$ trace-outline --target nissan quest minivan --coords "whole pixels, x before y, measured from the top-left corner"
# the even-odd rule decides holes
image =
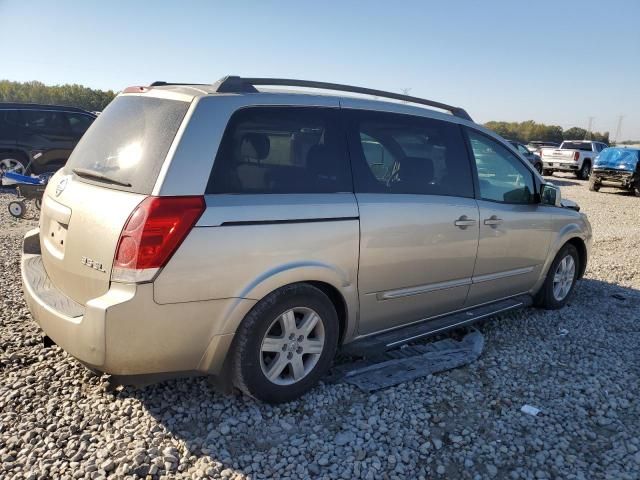
[[[404,343],[509,310],[532,305],[552,309],[563,307],[585,270],[592,239],[590,224],[575,204],[562,202],[558,188],[544,182],[529,162],[500,137],[473,122],[463,109],[424,99],[363,88],[296,80],[227,77],[212,85],[156,83],[124,90],[100,115],[79,142],[66,165],[50,181],[43,199],[39,227],[25,234],[21,275],[27,304],[46,336],[92,370],[109,373],[122,384],[137,384],[168,377],[202,374],[266,402],[284,402],[300,396],[323,377],[338,349],[361,355],[374,355]],[[268,90],[264,86],[308,87],[395,99],[405,103],[334,95]]]

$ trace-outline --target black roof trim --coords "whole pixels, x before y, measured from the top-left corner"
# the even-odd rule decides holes
[[[390,92],[348,85],[304,80],[272,78],[244,78],[237,76],[228,76],[221,79],[214,84],[216,92],[221,93],[257,93],[256,85],[279,86],[287,86],[313,88],[348,92],[369,95],[414,103],[436,108],[448,111],[457,117],[467,120],[472,121],[471,117],[464,109],[439,102],[411,96]]]
[[[154,81],[149,85],[150,87],[163,86],[178,86],[182,85],[187,86],[202,86],[207,85],[209,84],[195,83],[184,83],[174,82],[158,81]]]

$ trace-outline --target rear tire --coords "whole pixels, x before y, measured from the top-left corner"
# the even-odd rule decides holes
[[[22,155],[13,153],[2,153],[0,156],[0,175],[7,171],[17,173],[22,175],[26,175],[28,162]]]
[[[590,161],[585,160],[581,168],[577,173],[578,178],[582,180],[588,180],[590,176],[591,172],[591,165]]]
[[[564,307],[574,290],[580,269],[580,258],[577,250],[572,244],[565,244],[558,253],[551,264],[544,283],[534,299],[534,303],[537,307],[549,310],[559,309]]]
[[[231,359],[233,385],[246,394],[264,402],[273,403],[289,402],[299,397],[312,388],[329,369],[337,349],[339,333],[339,321],[333,303],[322,291],[308,284],[300,283],[287,286],[273,292],[256,304],[243,321],[236,334]]]
[[[598,192],[600,190],[600,186],[601,187],[599,182],[597,182],[597,178],[593,175],[592,174],[589,180],[589,190],[592,191]]]

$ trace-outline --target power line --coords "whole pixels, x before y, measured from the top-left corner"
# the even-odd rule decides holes
[[[587,131],[585,135],[585,140],[591,140],[592,138],[592,128],[594,117],[590,115],[588,123]]]
[[[623,122],[624,115],[619,115],[617,125],[616,131],[614,139],[614,143],[616,143],[619,139],[620,134],[622,125],[622,120]]]

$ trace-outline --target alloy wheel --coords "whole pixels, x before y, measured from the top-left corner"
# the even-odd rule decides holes
[[[570,291],[572,287],[574,280],[576,268],[574,259],[572,255],[566,255],[559,263],[554,274],[553,283],[553,293],[555,300],[560,301],[564,300]]]
[[[26,170],[23,164],[19,161],[15,159],[11,158],[5,158],[0,160],[0,172],[11,172],[19,174],[25,174]]]
[[[277,317],[271,324],[262,340],[260,350],[260,363],[263,374],[271,382],[278,385],[291,385],[298,382],[307,376],[314,368],[318,362],[324,349],[325,337],[325,332],[323,320],[314,310],[306,307],[296,307],[288,310]]]

